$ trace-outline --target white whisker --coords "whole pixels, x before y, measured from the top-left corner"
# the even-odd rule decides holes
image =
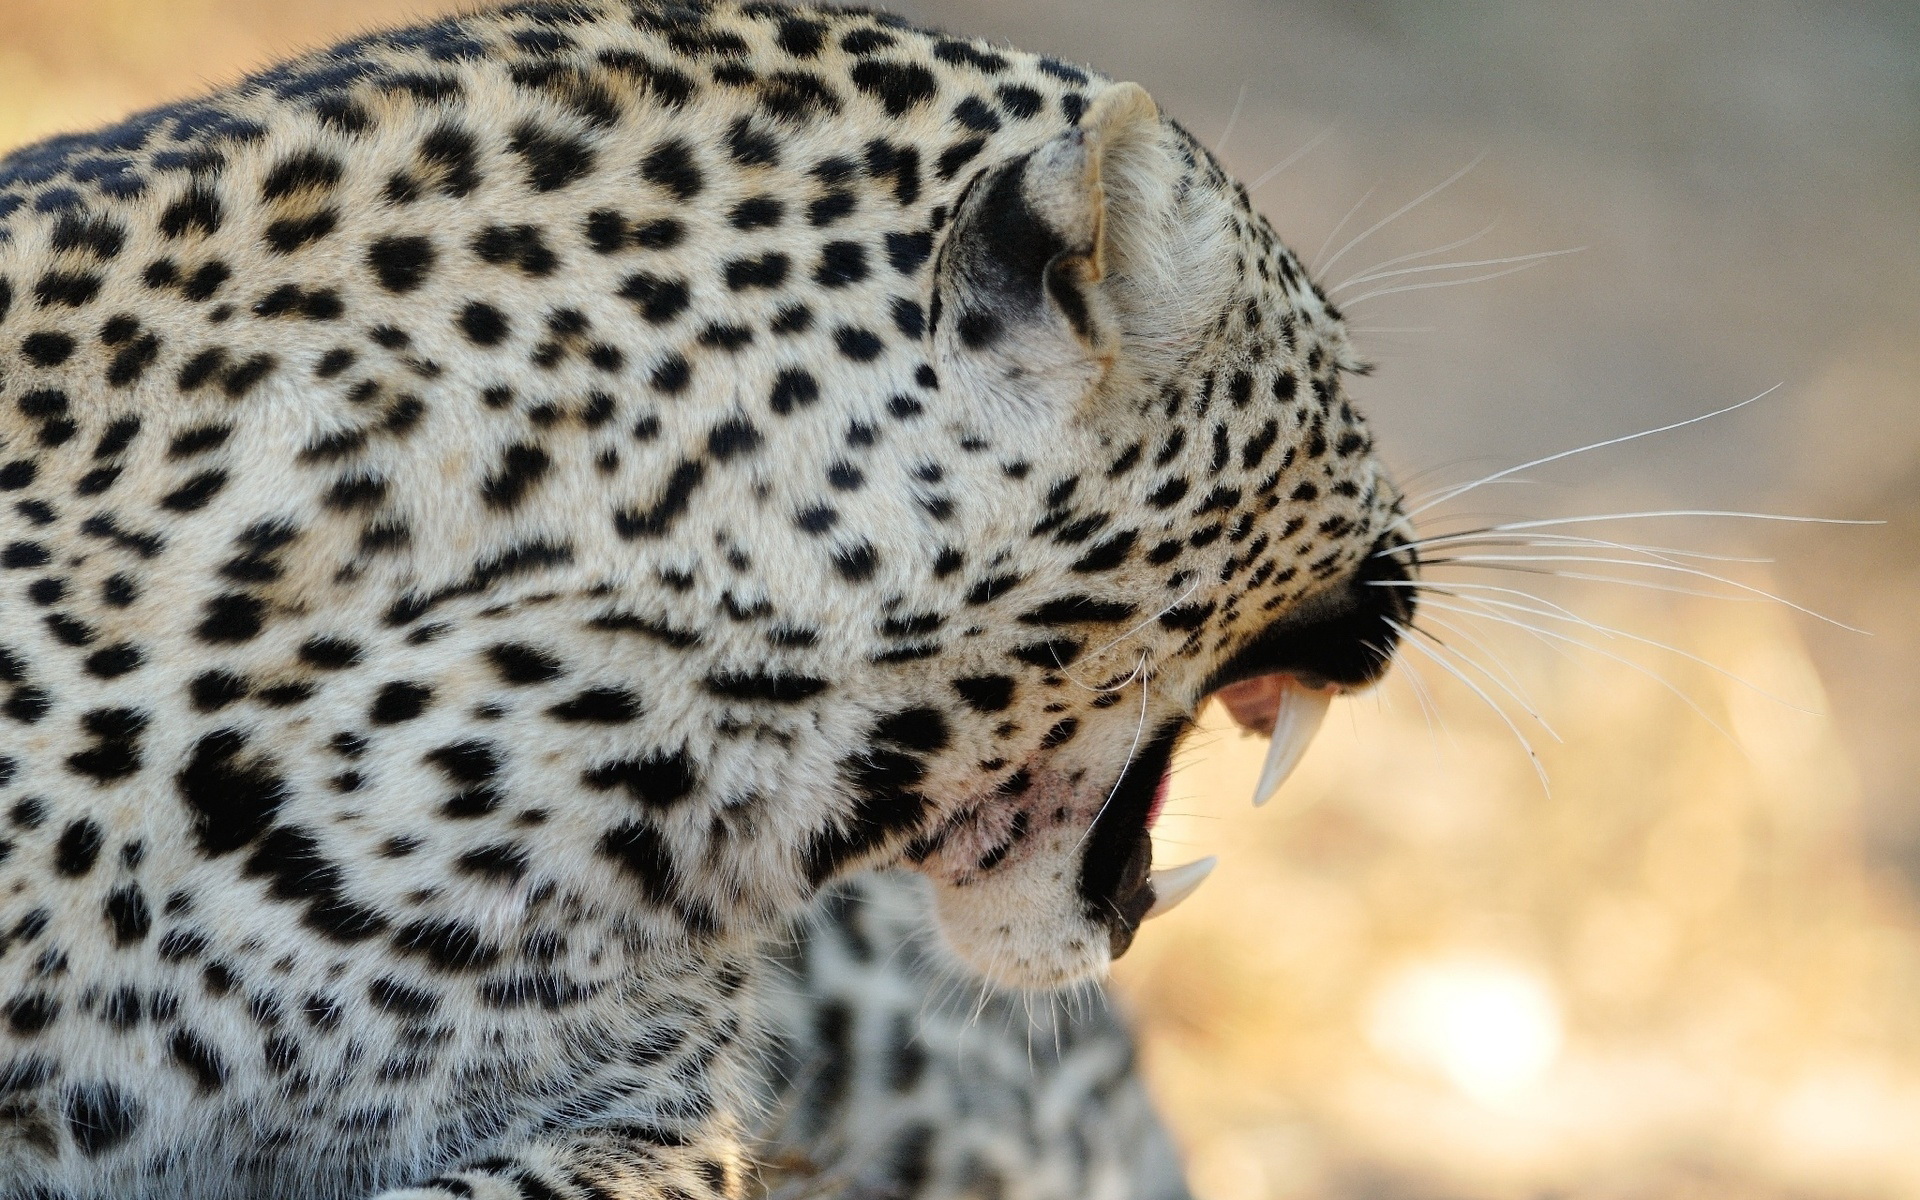
[[[1415,266],[1386,271],[1363,272],[1329,288],[1331,294],[1352,286],[1408,275],[1453,270],[1534,262],[1584,251],[1586,247],[1571,248],[1495,258]]]
[[[1455,654],[1464,661],[1471,662],[1483,675],[1497,683],[1557,742],[1565,742],[1540,713],[1538,705],[1533,701],[1516,675],[1494,650],[1470,631],[1429,613],[1422,613],[1425,619],[1455,635],[1461,637],[1485,655],[1499,670],[1498,677],[1485,666],[1474,660],[1468,659],[1455,648]]]
[[[1361,304],[1393,294],[1466,285],[1489,281],[1534,269],[1539,263],[1535,261],[1479,275],[1456,279],[1439,280],[1420,283],[1406,284],[1377,289],[1340,302],[1344,310],[1350,310]]]
[[[1869,631],[1855,627],[1765,590],[1715,573],[1679,564],[1575,554],[1543,555],[1483,555],[1457,555],[1449,561],[1466,564],[1529,563],[1548,562],[1591,563],[1673,572],[1704,579],[1777,603],[1840,629],[1871,637]]]
[[[1316,253],[1313,261],[1317,262],[1348,222],[1367,202],[1378,188],[1374,187],[1367,190],[1360,199],[1341,219],[1334,227]]]
[[[1481,531],[1469,531],[1461,533],[1441,535],[1396,547],[1395,551],[1441,547],[1456,549],[1463,547],[1573,549],[1608,549],[1643,554],[1662,560],[1682,559],[1753,565],[1771,564],[1777,560],[1762,557],[1716,554],[1683,548],[1623,542],[1565,534],[1537,536],[1510,534],[1488,534]]]
[[[1316,273],[1324,275],[1336,263],[1349,252],[1364,242],[1373,234],[1443,191],[1475,168],[1487,156],[1484,151],[1454,173],[1365,230],[1350,241],[1329,259],[1317,265]]]
[[[1334,132],[1335,126],[1330,126],[1256,178],[1247,188],[1250,196],[1323,143]]]
[[[1403,263],[1414,261],[1462,248],[1477,241],[1492,231],[1498,222],[1490,222],[1477,232],[1457,240],[1428,250],[1411,252],[1390,258],[1362,270],[1354,278],[1397,266]]]
[[[1229,143],[1241,114],[1248,91],[1248,85],[1244,82],[1239,88],[1236,100],[1214,150],[1216,156],[1224,158]]]
[[[1710,660],[1675,646],[1562,610],[1556,613],[1513,602],[1455,595],[1455,598],[1544,618],[1577,624],[1609,638],[1619,638],[1672,654],[1709,670],[1756,693],[1761,696],[1788,709],[1807,715],[1820,715],[1801,707],[1763,688]],[[1497,589],[1544,604],[1540,597],[1518,589]]]
[[[1737,740],[1687,693],[1658,672],[1625,656],[1616,654],[1576,637],[1559,631],[1540,628],[1498,613],[1470,610],[1428,601],[1438,607],[1463,615],[1496,622],[1525,630],[1541,638],[1564,642],[1629,668],[1651,679],[1676,696],[1710,726],[1737,746]],[[1459,597],[1470,605],[1489,605],[1495,603],[1471,597]]]
[[[1076,843],[1076,850],[1083,845],[1116,795],[1130,768],[1142,740],[1149,710],[1147,676],[1143,676],[1139,681],[1142,698],[1141,710],[1134,738],[1112,788],[1086,829]]]
[[[1603,514],[1591,514],[1578,516],[1517,521],[1493,527],[1495,531],[1506,532],[1581,523],[1649,518],[1738,518],[1773,522],[1869,526],[1886,524],[1885,520],[1828,518],[1799,515],[1727,510],[1672,509]]]
[[[1402,635],[1402,645],[1419,652],[1454,677],[1481,698],[1511,731],[1527,756],[1545,792],[1551,794],[1550,784],[1540,758],[1523,732],[1505,711],[1478,685],[1450,662],[1411,636],[1418,631],[1390,618],[1388,624]]]
[[[1520,472],[1582,454],[1694,425],[1739,410],[1768,396],[1784,385],[1776,384],[1760,393],[1740,402],[1700,415],[1654,428],[1599,441],[1569,450],[1562,451],[1505,469],[1467,484],[1457,486],[1405,513],[1399,520],[1405,522],[1436,506],[1487,484],[1516,475]]]

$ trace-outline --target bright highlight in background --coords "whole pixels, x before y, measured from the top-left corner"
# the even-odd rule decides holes
[[[1540,1080],[1552,1066],[1561,1049],[1563,1033],[1559,1007],[1550,984],[1543,976],[1518,964],[1497,959],[1457,957],[1413,963],[1394,971],[1376,993],[1369,1014],[1368,1038],[1377,1051],[1406,1067],[1435,1072],[1464,1094],[1485,1104],[1513,1098]]]

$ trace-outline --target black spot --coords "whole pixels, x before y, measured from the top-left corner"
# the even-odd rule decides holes
[[[362,650],[358,644],[350,640],[317,636],[308,639],[299,648],[298,655],[302,662],[322,670],[339,670],[358,665],[362,658]]]
[[[873,736],[924,753],[938,752],[949,744],[950,735],[945,716],[940,710],[929,707],[917,707],[892,714],[882,719],[874,728]]]
[[[918,340],[924,336],[926,329],[926,320],[925,311],[918,302],[902,297],[895,297],[890,306],[890,310],[896,329],[905,337],[911,340]]]
[[[890,116],[899,117],[910,109],[931,99],[938,91],[936,79],[931,71],[921,65],[883,60],[866,60],[856,65],[850,75],[857,88],[881,101]]]
[[[699,333],[698,341],[703,345],[732,351],[750,343],[755,335],[751,328],[739,325],[715,323],[708,326]]]
[[[1002,123],[997,113],[980,97],[969,96],[962,99],[953,110],[953,119],[968,129],[978,133],[992,133],[1001,130]]]
[[[823,246],[820,261],[814,272],[814,281],[828,288],[842,287],[865,279],[868,273],[866,249],[861,243],[849,241],[833,241]]]
[[[470,342],[482,346],[494,346],[505,340],[511,330],[507,316],[497,308],[484,302],[475,301],[468,304],[457,318],[459,326]]]
[[[75,346],[74,338],[64,333],[56,332],[39,332],[26,336],[21,342],[21,353],[33,365],[41,367],[53,367],[64,363],[73,353]]]
[[[743,116],[736,119],[729,130],[728,143],[729,155],[742,166],[775,166],[779,160],[779,139],[772,133],[755,127],[751,118]]]
[[[374,936],[383,931],[388,923],[379,913],[346,899],[342,891],[343,877],[339,866],[324,856],[314,835],[300,828],[277,826],[268,830],[244,865],[247,875],[271,879],[271,894],[277,899],[307,903],[302,922],[330,939],[348,944]]]
[[[410,292],[420,287],[434,266],[437,254],[432,242],[424,237],[406,236],[379,239],[370,245],[367,254],[367,261],[383,288],[394,293]]]
[[[182,1029],[175,1032],[169,1043],[169,1056],[172,1062],[194,1078],[197,1091],[203,1096],[219,1091],[224,1086],[229,1069],[223,1057],[211,1046],[189,1031]]]
[[[841,46],[847,53],[858,56],[872,53],[878,50],[888,48],[896,43],[892,35],[881,30],[870,28],[856,28],[842,37]]]
[[[144,662],[144,656],[137,646],[126,642],[121,642],[95,652],[86,658],[85,667],[89,673],[99,678],[108,679],[117,678],[137,669]]]
[[[1108,571],[1123,563],[1130,556],[1137,537],[1136,531],[1124,531],[1096,544],[1080,559],[1073,564],[1072,570],[1078,573],[1092,573]]]
[[[550,469],[551,460],[548,454],[538,446],[530,443],[518,443],[507,447],[495,472],[483,483],[482,496],[488,507],[497,510],[506,510],[517,506]]]
[[[762,84],[760,98],[762,107],[767,114],[783,122],[803,121],[821,112],[838,113],[842,106],[840,98],[819,76],[803,71],[778,71],[769,75]]]
[[[737,291],[753,288],[773,288],[784,282],[790,269],[790,263],[787,255],[777,252],[770,252],[755,258],[737,259],[727,262],[724,272],[726,283],[730,289]]]
[[[271,221],[262,235],[270,249],[277,253],[290,254],[311,243],[325,238],[338,227],[338,213],[331,208],[297,218],[287,218]]]
[[[423,138],[418,154],[429,175],[437,177],[437,188],[444,195],[457,198],[467,195],[479,184],[477,143],[471,134],[456,125],[446,124],[436,129]]]
[[[692,147],[683,140],[673,139],[662,143],[650,152],[641,162],[641,174],[646,180],[665,189],[679,200],[689,200],[704,188],[704,180],[695,159]]]
[[[194,678],[189,687],[189,693],[196,710],[205,713],[216,711],[246,696],[250,690],[250,684],[245,678],[228,672],[215,670],[202,673]]]
[[[638,697],[625,688],[606,686],[583,690],[572,698],[547,708],[547,713],[555,719],[571,723],[616,724],[631,722],[640,715],[641,707]]]
[[[616,294],[634,303],[648,323],[663,324],[673,319],[687,308],[689,301],[689,288],[685,280],[662,277],[644,271],[627,276]]]
[[[220,855],[239,849],[259,837],[272,820],[287,796],[286,785],[269,760],[241,761],[239,755],[246,745],[246,736],[237,729],[223,729],[203,736],[195,745],[190,761],[175,778],[176,788],[190,812],[193,828],[202,850],[209,855]]]
[[[795,303],[783,306],[775,312],[768,327],[776,334],[784,336],[805,332],[812,325],[813,317],[811,309],[804,304]]]
[[[262,200],[271,202],[301,191],[325,191],[334,188],[342,178],[343,168],[339,160],[312,150],[295,152],[276,164],[269,172],[262,186]]]
[[[218,196],[206,185],[196,185],[163,209],[159,224],[160,231],[168,238],[178,238],[195,231],[208,236],[219,229],[223,220],[223,210]]]
[[[952,685],[969,707],[976,711],[986,713],[1003,711],[1010,705],[1015,687],[1015,679],[1004,675],[988,675],[956,679]]]
[[[1163,484],[1147,497],[1148,503],[1155,508],[1166,509],[1179,502],[1190,491],[1190,483],[1184,478],[1174,478]]]
[[[987,140],[982,137],[974,137],[955,144],[941,153],[936,163],[936,172],[941,179],[951,179],[986,148]]]
[[[565,672],[562,663],[558,657],[529,645],[517,643],[499,643],[489,647],[486,653],[489,662],[505,683],[516,685],[526,685],[550,681]]]
[[[1108,624],[1130,619],[1138,611],[1133,604],[1104,600],[1081,594],[1075,594],[1056,598],[1020,616],[1019,621],[1024,624],[1046,626],[1085,623]]]
[[[777,44],[788,53],[799,58],[811,58],[817,55],[824,45],[827,26],[821,22],[794,16],[782,20],[776,38]]]
[[[195,631],[200,640],[214,644],[228,644],[249,641],[262,629],[265,603],[256,597],[241,593],[226,593],[208,600],[203,607],[204,616]]]
[[[819,695],[830,686],[827,680],[804,675],[763,671],[749,672],[713,672],[703,681],[710,694],[726,699],[780,703],[796,703]]]
[[[842,355],[855,362],[868,362],[878,357],[885,347],[882,339],[871,331],[854,327],[841,327],[834,332],[836,345]]]
[[[650,826],[639,822],[629,822],[616,827],[604,835],[600,844],[600,853],[616,862],[638,882],[645,897],[657,906],[670,903],[673,896],[675,873],[670,849],[661,834]]]
[[[89,304],[98,293],[103,280],[99,275],[89,272],[72,273],[66,272],[48,272],[35,285],[35,297],[41,307],[57,306],[76,308]]]
[[[471,244],[474,253],[486,263],[501,266],[511,265],[531,277],[546,277],[559,267],[559,258],[546,244],[538,226],[522,224],[513,226],[491,226],[476,235]],[[624,224],[616,214],[600,213],[594,216],[608,216],[620,223],[615,236],[624,235]]]
[[[785,415],[797,408],[812,404],[818,399],[820,392],[818,383],[814,376],[802,368],[786,368],[777,374],[773,383],[769,404],[775,413]]]
[[[475,926],[456,920],[418,920],[397,930],[392,939],[393,946],[402,952],[422,955],[437,969],[452,972],[483,970],[495,964],[500,959],[500,950],[485,939]],[[462,858],[462,864],[473,855]]]
[[[115,258],[122,250],[126,235],[125,227],[104,216],[83,216],[72,213],[63,213],[58,220],[50,238],[53,249],[61,252],[79,250],[103,260]],[[5,316],[5,303],[0,300],[0,320]]]
[[[673,470],[655,503],[648,509],[624,509],[615,513],[615,529],[622,537],[628,539],[663,536],[689,507],[691,496],[704,480],[705,464],[695,460],[682,460]]]
[[[1020,646],[1010,653],[1013,658],[1039,668],[1051,670],[1071,665],[1084,649],[1084,645],[1079,641],[1068,638],[1059,638]]]
[[[509,142],[510,149],[525,160],[528,181],[537,192],[548,192],[564,188],[587,174],[593,169],[596,159],[593,149],[583,141],[524,122],[515,129]]]
[[[378,1010],[393,1016],[416,1020],[429,1016],[438,1008],[439,997],[432,992],[408,986],[391,977],[381,977],[369,984],[367,992],[369,999]]]
[[[128,884],[117,888],[108,894],[103,907],[103,915],[113,935],[116,946],[123,947],[139,943],[147,937],[151,928],[151,912],[144,893],[137,884]]]
[[[849,582],[863,582],[871,578],[877,569],[879,560],[878,552],[870,543],[863,542],[838,549],[832,555],[832,563],[836,572]]]
[[[39,543],[17,541],[8,544],[0,553],[0,568],[15,569],[25,569],[46,565],[51,559],[51,553]]]
[[[36,1035],[56,1021],[63,1007],[61,1001],[43,992],[34,992],[15,996],[4,1007],[10,1029],[15,1035],[24,1037]]]
[[[470,740],[441,746],[424,755],[422,760],[437,767],[454,782],[468,784],[485,782],[493,778],[500,771],[501,763],[498,746],[482,740]]]
[[[684,750],[657,752],[645,756],[611,761],[583,772],[582,781],[599,792],[621,787],[636,802],[645,807],[664,810],[670,808],[693,792],[699,783],[699,777],[693,761]]]
[[[109,1082],[94,1082],[73,1087],[66,1092],[63,1110],[65,1125],[76,1148],[87,1157],[96,1158],[121,1145],[137,1131],[144,1113],[137,1100]]]
[[[455,867],[462,872],[502,881],[514,881],[524,877],[531,861],[525,851],[511,844],[494,844],[468,851],[455,860]]]
[[[104,842],[104,832],[98,824],[88,817],[69,822],[56,843],[53,862],[56,871],[63,876],[76,878],[86,875],[94,865]]]
[[[714,427],[708,434],[708,451],[717,461],[726,462],[738,455],[752,453],[762,445],[764,439],[757,427],[743,417],[728,420]]]
[[[161,507],[173,512],[192,512],[204,507],[228,482],[228,474],[223,470],[214,469],[198,473],[172,491],[163,496],[160,502]]]
[[[393,681],[382,686],[369,709],[369,720],[375,725],[391,725],[415,719],[428,707],[433,697],[433,689],[425,684],[408,681]]]

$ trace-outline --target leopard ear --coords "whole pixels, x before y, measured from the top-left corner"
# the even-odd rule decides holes
[[[1127,291],[1112,278],[1116,248],[1133,241],[1114,225],[1133,216],[1123,199],[1141,191],[1136,177],[1153,174],[1170,136],[1151,97],[1135,83],[1113,84],[1093,100],[1078,125],[1023,156],[982,173],[963,196],[935,266],[933,326],[943,371],[975,390],[1019,408],[1069,409],[1112,372],[1128,338]]]

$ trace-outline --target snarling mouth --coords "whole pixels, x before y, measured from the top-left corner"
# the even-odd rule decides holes
[[[1261,806],[1276,793],[1302,759],[1336,695],[1368,686],[1386,672],[1401,630],[1412,622],[1413,591],[1400,585],[1412,578],[1416,563],[1412,551],[1395,536],[1378,542],[1351,580],[1259,633],[1215,672],[1204,693],[1218,699],[1241,727],[1270,735],[1269,750],[1253,797]],[[1090,830],[1081,869],[1080,896],[1089,916],[1107,925],[1113,958],[1127,950],[1141,921],[1167,911],[1194,891],[1214,866],[1211,858],[1162,871],[1152,871],[1152,828],[1164,803],[1174,749],[1191,722],[1179,720],[1162,727],[1129,761]]]

